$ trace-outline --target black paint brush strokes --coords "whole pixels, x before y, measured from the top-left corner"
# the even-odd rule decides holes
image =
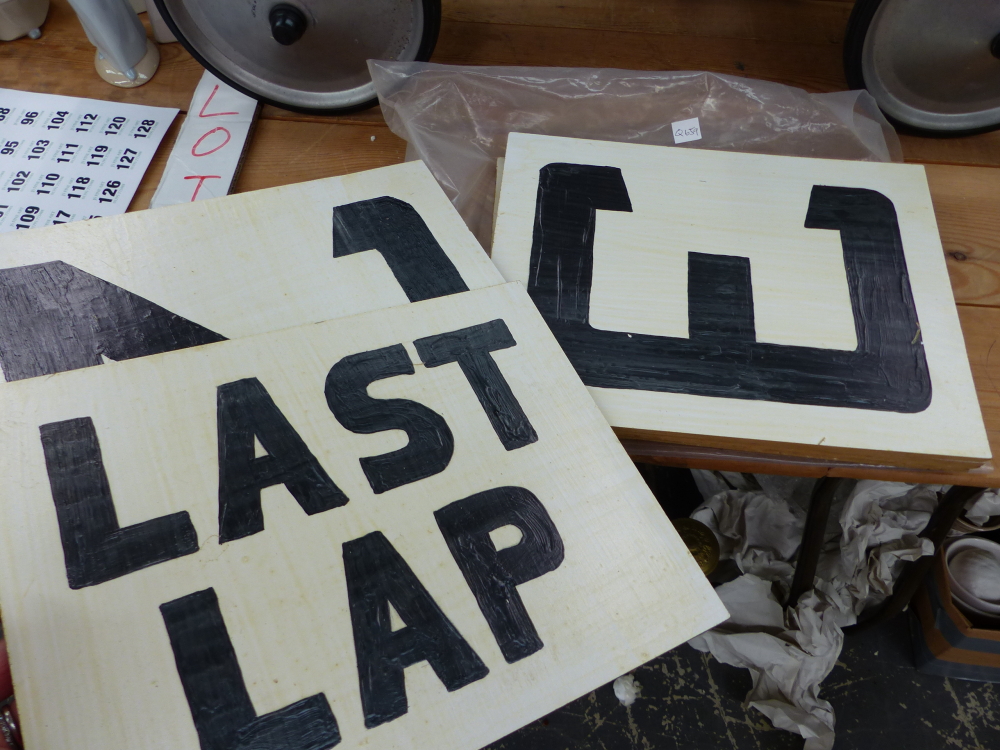
[[[403,375],[412,375],[415,371],[408,354],[401,343],[383,348],[344,357],[330,369],[325,382],[325,394],[329,408],[343,427],[358,434],[370,434],[391,430],[403,430],[409,439],[406,446],[390,453],[360,458],[360,464],[373,491],[377,494],[432,476],[444,470],[450,462],[454,449],[454,441],[451,431],[443,417],[423,404],[407,399],[376,399],[368,395],[367,388],[373,381]]]
[[[53,261],[34,265],[0,269],[0,366],[7,382],[102,364],[102,356],[118,361],[222,341],[226,338],[135,294],[61,261]],[[333,258],[370,250],[380,252],[410,301],[418,301],[469,290],[461,275],[415,209],[400,199],[384,196],[333,208]]]
[[[433,514],[453,556],[475,597],[507,662],[512,663],[540,650],[544,645],[535,628],[517,590],[517,586],[558,568],[564,558],[563,541],[546,509],[534,494],[524,488],[508,486],[484,491],[450,504]],[[519,543],[498,551],[490,536],[490,532],[508,525],[516,527],[522,534]]]
[[[748,258],[690,252],[688,256],[688,282],[689,338],[706,343],[724,346],[733,341],[755,342],[755,331],[750,262]]]
[[[537,435],[492,356],[492,352],[516,346],[516,342],[503,319],[416,340],[414,345],[424,365],[429,368],[457,362],[474,391],[496,434],[507,451],[514,450],[538,441]]]
[[[384,196],[335,207],[333,211],[333,254],[335,258],[375,249],[381,254],[411,303],[470,290],[456,268],[418,213],[410,204],[395,198]]]
[[[427,661],[448,691],[455,691],[486,676],[489,670],[447,617],[401,556],[380,531],[343,543],[343,556],[359,678],[360,693],[366,728],[371,728],[404,715],[408,709],[404,675],[404,668],[421,661]],[[390,604],[406,626],[394,631],[391,624]]]
[[[258,717],[246,688],[241,669],[222,616],[215,590],[211,588],[159,605],[174,656],[177,669],[199,739],[201,750],[328,750],[338,744],[341,738],[336,720],[323,692]]]
[[[68,583],[72,590],[102,583],[159,563],[194,553],[198,550],[197,536],[187,510],[120,528],[94,425],[89,416],[42,425],[39,429],[63,549]]]
[[[330,478],[257,378],[248,378],[219,386],[217,390],[217,411],[219,486],[219,542],[224,543],[263,531],[264,521],[261,504],[261,490],[282,483],[307,514],[312,515],[345,505],[349,499]],[[254,437],[269,455],[255,457]]]
[[[55,261],[35,265],[0,269],[0,364],[7,382],[102,364],[102,355],[113,360],[124,360],[226,340],[222,336],[132,293],[61,261]]]
[[[589,323],[596,210],[632,212],[632,205],[620,170],[615,167],[552,163],[540,170],[527,290],[586,385],[594,387],[652,391],[913,413],[927,409],[931,400],[931,384],[894,207],[887,197],[871,189],[813,186],[804,227],[840,231],[858,345],[854,351],[763,343],[755,340],[748,260],[731,256],[689,255],[689,338],[596,330]]]

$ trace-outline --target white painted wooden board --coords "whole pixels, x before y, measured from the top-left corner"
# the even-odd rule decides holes
[[[133,300],[89,302],[110,292],[92,285],[105,282],[213,333],[230,339],[407,303],[408,295],[386,260],[385,248],[340,248],[341,257],[334,257],[334,214],[362,204],[393,208],[403,230],[378,219],[361,234],[378,235],[382,226],[403,259],[416,254],[421,240],[438,246],[465,286],[474,289],[504,282],[423,164],[415,162],[344,176],[5,236],[0,237],[0,353],[7,380],[69,369],[52,362],[25,367],[23,360],[53,349],[56,342],[79,338],[86,331],[102,329],[95,346],[106,360],[143,354],[143,340],[120,341],[136,325]],[[45,301],[33,308],[24,298],[38,298],[43,286]],[[77,351],[74,366],[96,363]],[[58,331],[31,331],[45,320]],[[412,228],[422,222],[431,235],[429,239]],[[428,265],[419,263],[409,271],[418,274]],[[80,271],[99,280],[81,281]],[[11,362],[20,372],[6,372]],[[70,267],[43,266],[56,262]]]
[[[198,750],[199,741],[160,606],[212,587],[249,699],[258,718],[321,693],[330,707],[344,748],[479,748],[725,619],[724,609],[620,446],[520,285],[507,284],[312,325],[9,384],[0,390],[0,562],[5,573],[0,595],[26,747]],[[380,530],[489,672],[450,693],[425,660],[405,669],[406,712],[369,729],[365,725],[342,545]],[[544,646],[508,664],[435,520],[434,512],[463,498],[503,486],[524,487],[543,504],[564,546],[562,563],[515,588]],[[262,490],[263,530],[220,543],[218,386],[255,377],[329,477],[349,502],[308,516],[280,483]],[[61,475],[58,467],[80,444],[55,441],[47,459],[39,427],[90,418],[121,528],[186,510],[195,529],[197,551],[71,590],[53,495],[62,480],[79,489],[80,468],[95,465],[83,459]],[[347,356],[402,344],[416,373],[377,380],[367,388],[372,398],[414,400],[444,418],[453,436],[454,452],[443,471],[375,495],[358,459],[401,449],[408,441],[400,429],[360,435],[343,427],[323,393],[329,370]],[[516,343],[489,353],[538,439],[507,451],[458,363],[430,367],[416,340],[501,319]],[[272,428],[257,424],[255,460],[264,459]],[[386,609],[395,636],[412,625]],[[495,542],[501,548],[518,540],[517,532]],[[381,400],[377,413],[396,409]],[[276,743],[273,750],[307,747]]]
[[[605,416],[617,428],[845,448],[987,460],[991,455],[965,349],[924,172],[922,166],[768,156],[511,134],[505,159],[492,256],[507,281],[523,281],[534,300],[548,299],[547,319],[574,329],[582,341],[609,340],[607,332],[619,332],[620,356],[591,364],[590,376],[579,367],[590,355],[581,342],[576,356],[566,349]],[[842,385],[854,375],[850,362],[860,348],[857,331],[873,328],[856,328],[848,272],[871,260],[870,246],[848,260],[849,233],[882,230],[805,226],[825,212],[829,221],[874,221],[896,222],[905,272],[890,283],[873,283],[859,292],[863,305],[896,296],[903,307],[911,297],[916,318],[894,350],[914,359],[903,376],[880,370],[876,335],[869,383],[850,396]],[[752,296],[752,331],[736,343],[719,331],[694,357],[673,355],[693,342],[689,289],[692,257],[710,260],[722,256],[746,271]],[[559,165],[583,165],[588,179],[618,179],[616,190],[625,191],[631,208],[597,205],[589,229],[570,215],[558,196],[583,189]],[[788,352],[804,352],[815,359],[819,394],[791,394],[807,369],[794,362],[765,368]],[[540,235],[539,186],[543,172],[552,182],[548,229]],[[583,245],[592,241],[592,277],[587,298],[586,270],[563,245]],[[628,371],[634,342],[642,340],[663,351]],[[719,282],[702,299],[719,307],[735,287]],[[658,392],[629,379],[650,374],[672,384]],[[926,388],[917,388],[917,356],[925,358]],[[720,355],[728,346],[743,353],[735,366]],[[605,370],[616,368],[625,361],[616,384],[610,387]],[[825,357],[841,363],[825,376]],[[759,396],[777,382],[779,393]]]

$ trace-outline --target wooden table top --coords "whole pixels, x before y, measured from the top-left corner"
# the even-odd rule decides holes
[[[846,89],[841,64],[842,42],[852,0],[567,0],[443,0],[443,22],[433,61],[452,64],[539,65],[709,71],[770,80],[817,92]],[[946,474],[771,456],[761,453],[625,442],[633,457],[671,465],[816,476],[822,475],[1000,487],[1000,266],[1000,131],[957,140],[901,136],[906,161],[925,165],[974,377],[995,459],[993,469],[976,473]],[[93,66],[94,51],[65,0],[54,0],[40,39],[0,42],[0,87],[178,108],[182,111],[167,134],[129,209],[147,209],[203,68],[178,44],[160,45],[161,65],[151,82],[136,89],[117,89],[98,79]],[[316,117],[264,106],[235,189],[236,193],[349,173],[402,162],[406,143],[389,131],[378,108],[342,117]]]

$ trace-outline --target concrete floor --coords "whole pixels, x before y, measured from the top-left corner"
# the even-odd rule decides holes
[[[640,698],[628,709],[619,704],[608,684],[490,746],[490,750],[796,750],[804,743],[799,736],[773,729],[761,713],[742,708],[742,701],[751,686],[749,672],[722,664],[684,645],[641,667],[633,674],[642,687]],[[909,611],[877,629],[848,637],[838,664],[822,686],[821,696],[833,703],[837,717],[837,739],[833,750],[876,750],[902,748],[909,750],[988,750],[1000,748],[1000,685],[953,680],[918,673],[912,665]]]
[[[642,666],[633,673],[643,690],[631,708],[622,707],[608,684],[491,745],[489,750],[800,750],[803,738],[775,728],[755,709],[743,709],[743,701],[751,686],[750,672],[718,663],[713,658],[684,645]],[[821,687],[820,696],[831,702],[837,715],[837,739],[833,750],[1000,750],[1000,685],[962,681],[921,674],[914,667],[910,631],[916,620],[909,611],[882,625],[847,637],[838,663]],[[702,500],[689,470],[637,465],[669,518],[687,517]]]
[[[741,705],[751,683],[748,671],[721,664],[687,646],[681,646],[633,672],[643,689],[639,698],[629,709],[620,705],[609,684],[489,746],[491,750],[796,750],[804,743],[799,736],[773,729],[763,715]],[[910,750],[989,750],[1000,747],[1000,685],[946,679],[918,673],[913,667],[910,640],[910,612],[870,632],[849,636],[839,662],[822,687],[820,695],[830,701],[837,713],[837,740],[833,750],[880,750],[885,747]]]

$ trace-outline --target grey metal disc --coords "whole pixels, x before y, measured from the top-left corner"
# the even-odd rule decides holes
[[[862,65],[865,85],[886,114],[902,123],[918,129],[937,131],[965,131],[983,129],[1000,125],[1000,61],[991,51],[991,44],[1000,32],[1000,0],[883,0],[874,15],[864,41]]]
[[[413,60],[428,58],[436,40],[440,17],[440,0],[155,0],[161,15],[187,49],[214,74],[256,98],[290,109],[324,112],[344,111],[373,103],[375,93],[366,64],[366,59]],[[305,29],[300,38],[287,45],[275,40],[269,15],[275,5],[294,6],[305,20]]]

